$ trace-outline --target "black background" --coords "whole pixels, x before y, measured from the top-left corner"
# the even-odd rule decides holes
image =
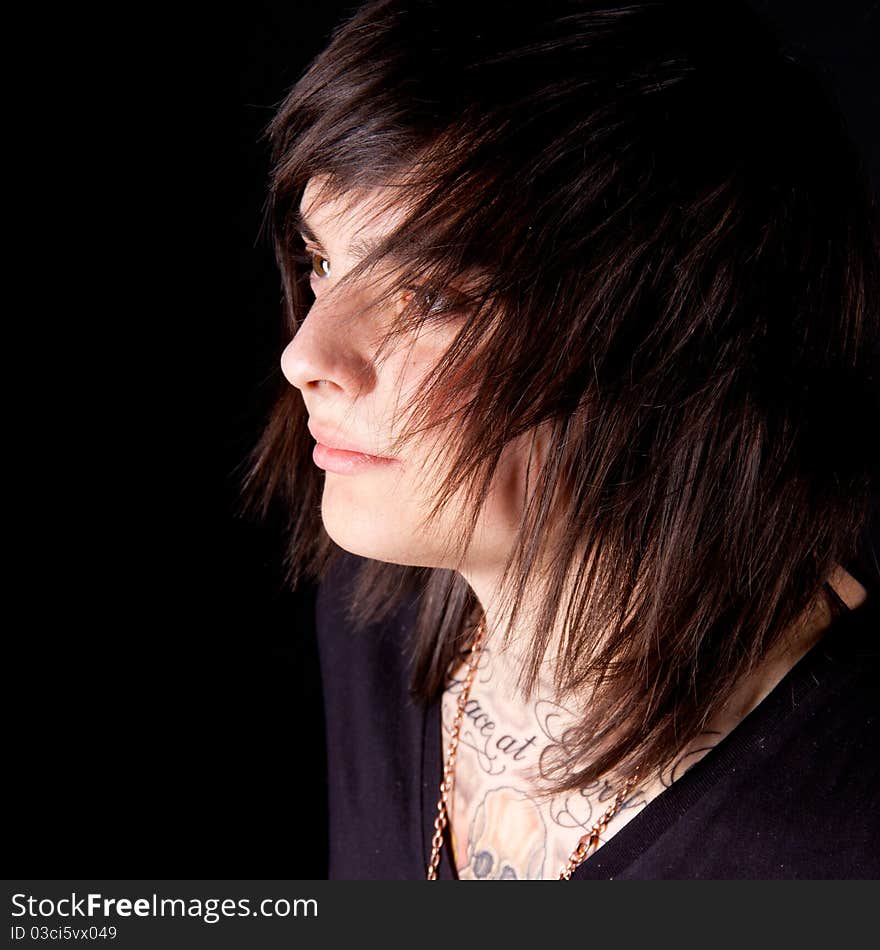
[[[113,14],[47,11],[9,31],[22,62],[8,102],[16,124],[9,151],[20,163],[20,179],[9,181],[10,199],[21,204],[25,218],[16,234],[25,303],[10,304],[7,345],[8,415],[8,651],[3,678],[8,740],[4,784],[11,799],[7,859],[15,877],[318,878],[325,876],[326,819],[322,705],[313,627],[313,590],[284,591],[280,576],[281,537],[278,523],[254,524],[235,517],[235,474],[282,379],[280,285],[271,248],[260,233],[268,162],[260,131],[348,5],[260,2],[209,14],[153,7]],[[754,1],[773,16],[791,48],[816,63],[836,92],[877,186],[880,176],[876,69],[871,63],[878,4],[843,2],[813,10],[800,2]]]

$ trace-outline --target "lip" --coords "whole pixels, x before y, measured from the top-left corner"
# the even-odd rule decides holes
[[[308,428],[316,443],[313,449],[313,460],[318,467],[339,474],[353,474],[366,468],[384,466],[400,463],[398,459],[371,454],[345,440],[330,435],[329,431],[309,422]]]
[[[346,475],[354,474],[368,468],[373,468],[398,464],[398,460],[372,456],[366,454],[331,448],[317,441],[313,449],[312,457],[317,466],[329,472]]]

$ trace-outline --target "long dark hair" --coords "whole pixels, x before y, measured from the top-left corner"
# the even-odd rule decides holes
[[[825,585],[834,566],[852,557],[878,481],[876,372],[880,287],[876,212],[866,175],[834,104],[815,74],[786,54],[747,5],[724,2],[545,2],[528,6],[449,0],[376,0],[352,12],[281,103],[265,133],[273,151],[267,217],[283,282],[285,317],[292,336],[311,305],[295,215],[307,181],[321,175],[327,197],[385,185],[390,206],[408,209],[402,223],[345,278],[353,281],[391,264],[389,293],[417,290],[379,348],[426,322],[466,314],[459,335],[408,408],[411,434],[454,422],[455,442],[446,445],[448,474],[438,485],[434,514],[465,483],[472,508],[461,538],[469,540],[504,445],[545,422],[552,433],[504,578],[515,604],[503,641],[511,635],[525,591],[537,589],[536,564],[553,563],[541,582],[541,611],[520,685],[529,696],[551,631],[562,617],[569,634],[555,670],[560,695],[598,684],[568,740],[553,792],[579,788],[615,771],[620,780],[666,765],[720,708],[735,683],[820,602],[832,609]],[[318,582],[342,552],[326,534],[319,515],[323,473],[312,464],[302,395],[279,378],[280,393],[242,479],[243,511],[263,515],[280,504],[290,534],[285,576],[294,588],[304,575]],[[479,604],[459,572],[367,560],[348,596],[351,621],[361,628],[382,618],[413,591],[420,605],[412,642],[412,694],[424,702],[434,697],[471,638]]]

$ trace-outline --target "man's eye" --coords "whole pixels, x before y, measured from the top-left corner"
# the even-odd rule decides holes
[[[319,278],[325,278],[329,276],[330,272],[330,261],[320,252],[314,249],[306,249],[303,251],[295,254],[294,257],[298,270],[302,272],[309,272],[308,276],[314,275]]]
[[[427,312],[437,312],[443,310],[446,305],[446,300],[442,295],[435,291],[423,291],[421,294],[421,303]]]
[[[459,294],[448,288],[442,292],[424,287],[412,288],[414,306],[422,313],[427,316],[453,316],[464,308],[464,303]]]
[[[325,277],[329,276],[330,270],[330,260],[317,251],[309,251],[312,263],[312,272],[319,277]]]

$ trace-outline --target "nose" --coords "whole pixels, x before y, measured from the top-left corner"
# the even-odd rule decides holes
[[[305,394],[320,387],[332,387],[346,391],[351,395],[369,390],[374,380],[373,362],[360,344],[360,336],[352,332],[351,319],[336,319],[329,308],[316,301],[293,337],[281,353],[281,369],[288,382]]]

